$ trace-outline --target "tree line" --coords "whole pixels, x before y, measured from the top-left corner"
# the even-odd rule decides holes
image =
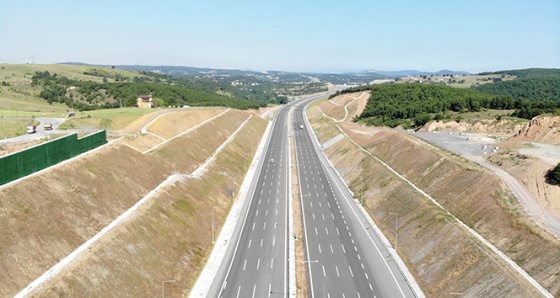
[[[371,96],[363,112],[354,120],[361,120],[371,125],[395,127],[401,125],[407,127],[423,125],[429,121],[436,120],[451,119],[446,112],[450,111],[457,112],[476,112],[486,109],[508,110],[515,109],[513,116],[529,119],[537,115],[560,108],[560,102],[533,102],[519,98],[515,99],[508,95],[491,95],[474,90],[455,88],[447,86],[429,85],[414,83],[401,84],[365,85],[337,92],[334,96],[345,93],[370,90]],[[454,120],[461,120],[460,115]]]
[[[184,105],[197,106],[225,106],[240,109],[257,109],[266,103],[226,96],[184,87],[180,85],[167,82],[155,82],[140,78],[127,82],[101,82],[83,81],[71,79],[47,72],[36,72],[32,79],[32,86],[40,86],[44,89],[38,95],[50,103],[60,102],[79,110],[87,110],[107,108],[111,108],[122,105],[128,107],[136,106],[138,96],[144,94],[151,94],[160,101],[160,105],[167,106],[180,106]],[[72,88],[75,93],[69,91],[70,86]],[[120,103],[115,106],[115,102]]]

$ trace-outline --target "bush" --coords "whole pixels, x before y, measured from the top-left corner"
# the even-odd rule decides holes
[[[546,180],[548,183],[556,185],[560,185],[560,162],[556,167],[548,171],[546,175]]]

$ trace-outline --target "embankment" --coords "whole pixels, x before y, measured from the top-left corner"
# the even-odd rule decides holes
[[[191,134],[186,134],[147,154],[143,154],[126,146],[118,144],[108,145],[87,156],[6,188],[0,194],[0,268],[3,273],[0,277],[0,296],[12,296],[91,237],[175,172],[188,174],[209,157],[250,115],[245,112],[233,110],[199,128]],[[65,296],[84,296],[107,297],[115,295],[133,297],[155,296],[161,293],[161,280],[176,279],[176,284],[167,285],[166,292],[175,296],[189,288],[210,246],[210,223],[214,206],[218,226],[231,206],[231,195],[242,179],[247,167],[252,148],[256,148],[267,122],[254,116],[233,140],[218,156],[212,167],[200,178],[177,182],[174,186],[163,190],[122,225],[108,233],[75,262],[33,294],[40,297]]]
[[[354,192],[357,198],[363,197],[366,208],[373,219],[391,241],[395,241],[395,216],[390,213],[398,213],[398,252],[428,297],[449,297],[450,293],[460,293],[472,297],[540,297],[539,293],[506,263],[457,224],[450,215],[427,199],[345,138],[337,142],[325,151]],[[543,233],[525,218],[519,206],[498,179],[478,166],[436,149],[408,136],[385,130],[369,130],[365,133],[354,130],[357,126],[347,123],[340,127],[362,147],[385,162],[402,175],[429,194],[454,216],[475,230],[512,259],[550,292],[556,296],[560,294],[560,243]],[[337,136],[341,132],[313,106],[307,113],[320,141],[326,142]]]

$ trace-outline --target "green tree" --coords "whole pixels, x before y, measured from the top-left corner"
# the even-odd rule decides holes
[[[559,185],[560,183],[560,163],[558,163],[556,167],[548,171],[548,172],[546,175],[547,182],[551,184]]]

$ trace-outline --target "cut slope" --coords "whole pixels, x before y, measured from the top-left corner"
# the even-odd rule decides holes
[[[0,276],[0,296],[12,296],[73,250],[130,207],[173,172],[188,172],[206,160],[217,147],[226,140],[249,115],[240,111],[224,114],[221,123],[207,123],[210,128],[200,127],[207,135],[201,134],[199,138],[193,138],[185,135],[172,141],[166,146],[148,156],[120,144],[106,146],[95,152],[74,162],[57,167],[45,173],[5,188],[0,193],[0,224],[3,228],[0,234],[0,266],[6,274]]]
[[[180,181],[156,195],[150,203],[143,206],[138,214],[106,236],[102,242],[95,246],[74,265],[47,284],[38,296],[45,297],[64,295],[73,296],[83,295],[87,288],[87,296],[106,297],[116,293],[123,297],[136,297],[155,296],[161,294],[161,281],[167,279],[176,279],[176,283],[166,285],[165,294],[170,297],[178,297],[192,286],[197,274],[202,268],[204,258],[211,248],[211,220],[214,212],[216,226],[220,226],[233,202],[231,196],[232,179],[238,184],[243,178],[248,160],[251,158],[251,148],[256,148],[260,139],[254,136],[262,135],[267,122],[254,116],[235,138],[217,157],[202,177]]]
[[[352,188],[357,198],[363,195],[367,208],[375,222],[379,224],[387,237],[394,240],[395,217],[389,213],[398,213],[399,252],[428,296],[448,296],[448,292],[462,292],[470,296],[538,296],[533,287],[523,281],[503,260],[473,239],[461,228],[450,222],[445,213],[405,186],[389,172],[365,156],[345,139],[325,150]],[[560,283],[556,277],[560,272],[560,256],[556,253],[560,246],[557,241],[538,233],[539,229],[524,220],[518,205],[505,191],[497,179],[478,167],[464,163],[453,157],[433,149],[405,136],[384,130],[371,130],[344,123],[343,128],[352,138],[437,199],[439,203],[481,234],[520,265],[555,296],[560,292]],[[340,132],[320,119],[322,115],[315,107],[307,111],[320,140],[324,142],[336,136]]]

